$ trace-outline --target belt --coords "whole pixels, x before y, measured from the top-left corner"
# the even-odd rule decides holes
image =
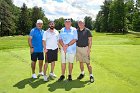
[[[88,47],[86,46],[76,46],[82,48]]]

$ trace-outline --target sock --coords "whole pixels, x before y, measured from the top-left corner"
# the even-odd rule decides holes
[[[82,71],[81,74],[84,75],[84,71]]]
[[[93,74],[91,74],[89,75],[93,77]]]
[[[50,75],[54,75],[54,74],[50,72]]]

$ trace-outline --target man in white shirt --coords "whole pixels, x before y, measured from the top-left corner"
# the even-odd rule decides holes
[[[48,63],[51,63],[51,68],[50,77],[55,78],[56,76],[54,73],[55,61],[57,61],[58,57],[58,47],[59,33],[54,27],[55,27],[55,25],[54,21],[50,21],[49,24],[49,29],[48,30],[44,32],[43,37],[43,45],[45,54],[45,58],[44,71],[44,81],[48,81],[48,76],[47,78],[46,72],[48,65]]]

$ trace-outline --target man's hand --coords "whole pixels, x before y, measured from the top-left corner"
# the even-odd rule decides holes
[[[30,53],[32,54],[34,52],[34,48],[30,48]]]
[[[46,53],[49,51],[45,48],[44,51]]]
[[[68,46],[66,43],[64,46],[63,44],[63,48],[65,54],[66,53]]]

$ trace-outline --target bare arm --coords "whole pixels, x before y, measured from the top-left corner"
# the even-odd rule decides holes
[[[46,49],[46,41],[45,40],[41,40],[43,41],[43,48]]]
[[[90,55],[92,43],[92,37],[88,37],[88,52],[87,50],[89,57]]]
[[[74,39],[72,40],[66,45],[70,46],[74,44],[77,40],[78,39]]]
[[[42,42],[43,44],[44,51],[45,53],[49,50],[46,49],[46,41],[45,40],[41,40],[44,42]]]
[[[88,37],[88,48],[91,49],[92,43],[92,37]]]
[[[30,48],[34,47],[32,45],[32,39],[29,35],[28,39],[28,43]]]
[[[30,49],[30,50],[31,55],[34,51],[34,49],[32,45],[32,37],[30,36],[29,35],[28,42]]]

